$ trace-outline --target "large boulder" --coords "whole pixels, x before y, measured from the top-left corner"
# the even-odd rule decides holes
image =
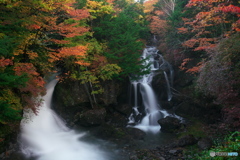
[[[182,147],[196,144],[197,142],[196,138],[192,135],[186,135],[182,137],[178,140],[178,146]]]
[[[74,116],[75,118],[76,113],[82,112],[91,108],[88,97],[85,91],[84,86],[77,81],[69,80],[65,80],[67,81],[60,82],[56,84],[54,91],[52,101],[52,106],[56,113],[70,124],[74,121]]]
[[[103,124],[93,133],[96,137],[110,141],[112,141],[121,144],[128,144],[133,141],[136,140],[142,140],[145,138],[146,134],[146,133],[140,130],[135,128],[117,127],[111,124],[104,123],[106,124]]]
[[[211,139],[209,138],[202,138],[197,142],[199,143],[197,143],[199,148],[203,150],[206,150],[211,148],[213,144]]]
[[[97,126],[102,124],[105,120],[106,115],[106,111],[105,108],[101,108],[99,109],[89,110],[85,112],[77,114],[75,117],[75,124],[79,124],[77,125],[88,127],[93,126]]]
[[[161,127],[161,131],[164,132],[172,133],[177,131],[177,130],[181,128],[182,124],[181,124],[179,119],[172,117],[168,116],[166,117],[159,120],[158,119],[158,123],[159,123]]]

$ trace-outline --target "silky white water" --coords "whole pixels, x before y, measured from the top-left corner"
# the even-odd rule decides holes
[[[37,116],[30,110],[24,112],[24,118],[21,123],[21,128],[20,143],[22,152],[28,157],[35,157],[36,160],[108,160],[108,154],[100,149],[100,145],[94,145],[81,141],[81,138],[84,137],[84,134],[78,134],[74,131],[69,129],[50,107],[51,105],[51,101],[54,88],[57,82],[55,79],[46,86],[47,90],[47,94],[43,97],[43,101]]]
[[[160,56],[158,61],[154,59],[156,59],[155,57],[159,56],[157,53],[159,51],[154,47],[147,47],[149,48],[145,48],[142,54],[142,59],[146,59],[144,65],[149,65],[151,71],[148,75],[144,75],[143,77],[138,80],[134,80],[131,82],[133,89],[133,103],[134,101],[133,108],[134,112],[130,115],[129,120],[129,127],[132,127],[140,129],[146,132],[157,133],[159,132],[161,127],[157,122],[158,120],[167,116],[174,116],[172,115],[171,115],[166,111],[162,109],[161,108],[157,101],[155,94],[151,86],[151,83],[154,76],[154,71],[161,69],[163,70],[166,82],[166,84],[168,100],[169,101],[171,100],[172,96],[170,88],[171,87],[172,79],[170,79],[170,81],[168,77],[172,78],[173,75],[173,71],[169,63],[165,61],[161,55]],[[138,103],[138,94],[142,95],[141,96],[141,100],[143,104],[144,108],[144,114],[139,111],[140,107]],[[139,120],[136,118],[142,115],[145,114],[142,119]],[[169,69],[170,75],[170,76],[168,76],[165,70]]]

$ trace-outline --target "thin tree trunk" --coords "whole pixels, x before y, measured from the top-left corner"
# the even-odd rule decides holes
[[[92,98],[88,88],[87,83],[82,84],[84,85],[85,90],[87,94],[92,108],[94,108],[94,106]]]
[[[94,106],[93,100],[90,93],[88,88],[87,83],[82,84],[84,85],[84,88],[86,92],[90,102],[92,108],[93,110]],[[78,70],[79,74],[81,74],[80,69],[78,66]]]
[[[95,102],[95,105],[97,105],[97,103],[96,98],[94,94],[92,94],[94,102]],[[91,82],[89,82],[89,84],[91,88],[92,92],[93,91],[93,87]]]

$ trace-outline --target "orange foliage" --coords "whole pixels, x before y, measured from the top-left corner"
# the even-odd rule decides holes
[[[72,56],[76,56],[85,57],[85,54],[87,50],[87,47],[85,46],[77,46],[73,47],[65,47],[61,48],[59,53],[61,57],[66,58],[64,57]]]
[[[76,59],[74,60],[76,61],[72,62],[80,65],[87,66],[91,65],[89,63],[85,61],[86,56],[87,46],[82,46],[78,45],[80,46],[70,47],[62,47],[59,51],[55,52],[52,52],[52,54],[50,56],[49,62],[52,62],[58,60],[63,60],[64,58],[73,57]]]
[[[183,61],[180,66],[180,68],[179,66],[180,70],[184,70],[188,69],[184,66],[190,61],[192,60],[190,58],[186,58],[184,59],[183,60]]]
[[[34,59],[38,57],[38,54],[35,52],[27,52],[27,54],[28,54],[30,59]]]
[[[28,107],[32,109],[36,114],[37,111],[37,107],[39,107],[40,103],[41,102],[34,100],[40,95],[46,94],[45,93],[45,89],[44,84],[45,86],[45,82],[44,80],[36,70],[36,69],[32,63],[16,63],[14,69],[16,75],[20,76],[26,73],[29,79],[26,84],[26,86],[22,86],[21,85],[20,90],[22,94],[22,98],[25,103],[26,107]]]
[[[36,24],[31,24],[33,25],[29,25],[28,28],[32,30],[36,30],[41,28],[42,27]]]
[[[223,12],[228,13],[236,14],[240,14],[240,7],[236,6],[229,4],[231,5],[225,6],[224,5],[221,9]]]
[[[72,9],[69,8],[66,10],[67,12],[71,17],[73,19],[77,21],[88,18],[90,15],[88,11],[89,10],[83,9],[76,9],[70,8]]]
[[[215,47],[216,46],[215,42],[218,40],[215,38],[201,38],[193,39],[192,37],[192,39],[185,41],[183,44],[184,47],[193,48],[194,48],[194,52],[195,51],[201,50],[208,49]]]
[[[107,3],[112,4],[114,3],[114,0],[106,0]]]
[[[183,27],[179,28],[176,29],[178,29],[178,33],[183,33],[181,34],[188,33],[188,29]]]
[[[94,61],[92,63],[90,67],[94,70],[95,69],[99,67],[99,66],[103,66],[107,64],[107,60],[106,57],[98,55],[95,55],[94,57]]]
[[[0,67],[4,67],[9,65],[13,65],[13,63],[12,59],[8,59],[2,58],[0,60]]]
[[[65,24],[63,23],[59,25],[59,28],[60,34],[68,38],[74,37],[76,36],[80,36],[82,35],[90,29],[88,28],[79,26],[78,23],[69,24]]]
[[[161,35],[165,34],[166,30],[167,24],[166,20],[161,19],[157,16],[152,16],[151,18],[150,29],[153,34],[156,34]]]
[[[194,74],[198,73],[203,66],[204,63],[202,62],[200,62],[195,66],[189,69],[186,67],[185,66],[193,59],[187,58],[185,59],[184,59],[179,68],[181,69],[179,70],[185,70],[187,74],[188,73]]]
[[[234,20],[228,18],[228,14],[235,14],[236,16],[240,16],[240,7],[232,5],[231,1],[217,0],[190,0],[186,6],[187,7],[194,7],[201,8],[201,12],[197,13],[195,17],[191,19],[183,19],[184,23],[187,26],[185,27],[178,28],[178,32],[183,34],[190,33],[194,33],[195,34],[192,38],[188,40],[183,43],[183,46],[190,48],[191,48],[195,51],[204,50],[212,48],[216,46],[220,37],[213,37],[212,36],[216,31],[214,29],[210,30],[206,30],[206,28],[223,25],[224,24],[232,24],[232,29],[230,30],[225,30],[221,31],[223,32],[222,36],[228,37],[229,36],[235,32],[239,32],[240,30],[240,20],[238,20],[234,22]],[[204,38],[206,37],[212,37],[213,38]]]
[[[203,66],[203,62],[200,62],[196,65],[198,66],[195,66],[187,70],[186,72],[189,73],[193,74],[198,73]]]
[[[207,6],[207,5],[211,7],[212,4],[220,2],[223,2],[225,0],[189,0],[188,5],[187,3],[186,7],[199,6]]]
[[[144,12],[147,13],[151,13],[153,11],[154,7],[153,5],[157,3],[159,1],[157,0],[147,0],[149,1],[145,1],[144,4]]]

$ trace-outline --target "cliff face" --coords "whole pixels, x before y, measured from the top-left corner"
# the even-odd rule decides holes
[[[168,101],[167,96],[167,86],[165,78],[164,80],[164,76],[161,72],[153,78],[152,85],[160,104],[162,108],[167,110],[171,113],[174,113],[182,117],[187,119],[196,118],[200,120],[209,124],[216,123],[216,122],[221,116],[221,108],[217,105],[213,103],[212,97],[208,97],[204,96],[196,91],[195,80],[196,77],[190,74],[188,74],[180,70],[179,70],[177,66],[173,66],[175,75],[174,76],[173,86],[171,90],[173,96],[171,101]]]
[[[91,107],[91,104],[84,85],[76,81],[68,80],[57,84],[54,91],[52,104],[53,108],[62,118],[66,120],[69,125],[80,125],[84,126],[89,125],[99,125],[104,122],[107,117],[111,117],[111,114],[119,113],[125,119],[131,111],[131,107],[125,107],[128,102],[128,81],[121,82],[123,81],[106,81],[101,84],[104,90],[102,94],[95,95],[97,103],[97,105],[94,105],[94,108]],[[87,118],[90,114],[91,120],[87,121],[86,116]],[[98,120],[94,118],[101,118]]]

